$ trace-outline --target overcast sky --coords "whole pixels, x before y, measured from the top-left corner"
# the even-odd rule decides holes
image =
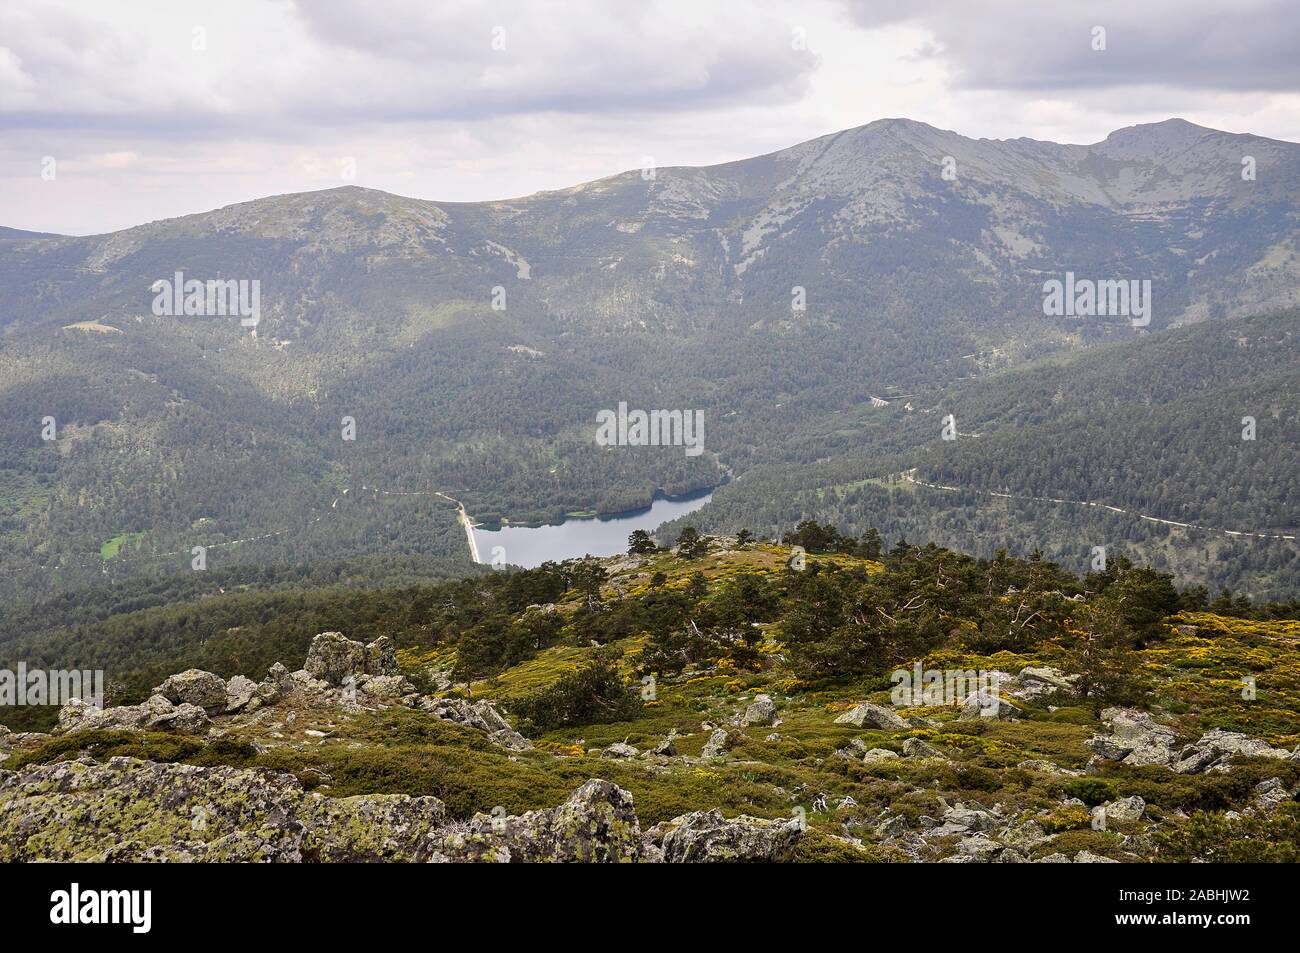
[[[0,225],[75,234],[101,232],[268,195],[354,184],[440,201],[494,199],[567,186],[642,165],[708,164],[751,156],[884,117],[909,117],[974,137],[1029,137],[1079,143],[1097,141],[1116,128],[1178,116],[1215,128],[1300,140],[1300,4],[1290,0],[1138,0],[1056,3],[1017,0],[636,0],[458,3],[447,0],[227,0],[199,4],[185,0],[4,0],[0,13]],[[1092,49],[1097,26],[1105,28],[1105,50]]]

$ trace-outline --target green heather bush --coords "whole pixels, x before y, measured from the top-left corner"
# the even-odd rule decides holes
[[[522,721],[527,732],[544,731],[563,726],[624,721],[637,717],[643,708],[639,693],[626,684],[611,655],[601,653],[582,669],[564,676],[548,688],[513,703],[512,708]]]
[[[1072,857],[1080,851],[1086,850],[1096,854],[1118,860],[1124,859],[1125,853],[1119,843],[1119,839],[1112,833],[1088,829],[1068,831],[1057,835],[1050,841],[1035,848],[1032,853],[1035,858],[1054,853],[1062,853]]]
[[[1116,798],[1115,787],[1110,782],[1094,777],[1085,777],[1069,780],[1064,786],[1064,793],[1069,796],[1081,800],[1090,806],[1095,806]]]
[[[1155,836],[1160,861],[1179,863],[1198,861],[1225,863],[1300,863],[1300,804],[1282,804],[1268,820],[1258,816],[1229,819],[1221,814],[1197,813],[1186,821],[1158,831]]]
[[[889,862],[888,851],[873,845],[865,845],[860,848],[836,839],[823,831],[810,827],[802,836],[796,846],[793,859],[799,863],[882,863]]]
[[[418,748],[357,749],[332,746],[310,752],[272,751],[260,757],[256,766],[295,774],[305,786],[333,796],[383,794],[431,795],[443,800],[451,817],[466,819],[477,812],[489,813],[498,805],[511,814],[557,805],[571,792],[572,787],[545,772],[524,764],[512,764],[504,753],[469,750],[453,746]]]
[[[1256,784],[1275,775],[1291,786],[1300,778],[1300,766],[1284,761],[1268,760],[1238,763],[1230,773],[1210,773],[1199,775],[1184,775],[1175,773],[1161,766],[1130,767],[1123,766],[1110,769],[1105,776],[1121,796],[1139,795],[1148,803],[1173,810],[1179,808],[1188,811],[1224,811],[1243,806],[1250,800]]]
[[[16,769],[31,764],[40,764],[72,759],[84,751],[100,762],[119,756],[143,759],[163,763],[187,761],[205,748],[204,743],[192,737],[159,733],[144,733],[121,730],[87,730],[53,738],[34,750],[16,755],[3,765],[7,769]]]

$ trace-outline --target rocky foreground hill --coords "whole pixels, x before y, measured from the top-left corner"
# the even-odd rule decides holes
[[[643,831],[629,792],[605,780],[589,779],[557,807],[514,816],[477,814],[466,822],[454,822],[438,797],[395,794],[333,798],[310,792],[290,773],[157,762],[134,757],[113,757],[102,763],[84,755],[0,773],[0,854],[6,860],[147,861],[666,862],[789,859],[801,832],[800,823],[743,817],[727,820],[717,811],[695,811]],[[75,743],[83,733],[111,729],[138,732],[174,731],[215,740],[256,727],[269,728],[267,748],[298,722],[325,718],[346,724],[352,714],[397,705],[476,730],[507,751],[532,748],[489,702],[439,699],[421,694],[398,672],[392,645],[386,638],[364,646],[331,631],[315,638],[304,669],[292,672],[277,664],[260,684],[240,675],[227,681],[209,672],[191,670],[169,677],[144,704],[103,709],[75,702],[62,708],[57,736]],[[44,735],[10,735],[3,740],[11,754],[48,741]],[[322,737],[327,733],[305,727],[305,737]]]
[[[1293,859],[1300,820],[1300,736],[1296,732],[1300,624],[1185,612],[1159,622],[1157,636],[1128,660],[1147,685],[1144,703],[1106,706],[1086,696],[1090,671],[1076,671],[1051,643],[984,655],[961,649],[957,635],[915,662],[998,674],[997,691],[899,706],[879,676],[815,681],[795,675],[794,620],[754,624],[756,655],[701,660],[658,679],[636,677],[656,646],[642,634],[597,645],[562,640],[465,692],[448,678],[448,654],[396,647],[387,635],[364,644],[335,631],[315,635],[299,670],[277,663],[259,680],[192,669],[170,676],[140,703],[101,708],[66,704],[53,732],[0,733],[0,860],[225,861],[603,861],[656,862],[825,860],[966,863]],[[788,584],[787,548],[727,543],[688,560],[666,552],[604,561],[603,586],[525,611],[571,623],[598,598],[626,607],[659,591],[700,590],[717,601],[734,585]],[[535,700],[588,674],[614,647],[623,650],[620,670],[641,701],[613,716],[547,717]],[[886,579],[881,564],[853,557],[809,557],[813,574],[856,573]],[[1097,597],[1046,593],[1074,607]]]

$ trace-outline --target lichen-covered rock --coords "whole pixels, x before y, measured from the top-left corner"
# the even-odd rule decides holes
[[[622,742],[618,742],[608,746],[602,750],[602,757],[614,759],[629,759],[638,757],[641,753],[637,748],[629,744]]]
[[[1101,719],[1108,727],[1109,733],[1095,735],[1084,743],[1088,749],[1109,760],[1120,760],[1129,765],[1170,765],[1174,758],[1173,746],[1177,736],[1174,730],[1156,722],[1150,714],[1132,709],[1109,708],[1102,711]]]
[[[267,675],[257,687],[255,697],[262,706],[274,704],[280,700],[286,692],[292,688],[292,681],[289,671],[282,663],[276,662],[270,668]]]
[[[919,738],[908,738],[903,743],[903,756],[907,758],[947,758],[946,754],[941,750]]]
[[[451,721],[484,732],[499,746],[512,750],[526,750],[532,747],[531,742],[511,727],[503,715],[487,700],[472,701],[465,699],[446,699],[427,696],[421,696],[406,702],[441,719]]]
[[[1206,732],[1195,742],[1183,748],[1171,761],[1171,766],[1176,773],[1191,774],[1213,769],[1222,770],[1230,766],[1231,760],[1236,757],[1261,757],[1279,759],[1288,759],[1290,753],[1283,749],[1274,748],[1262,740],[1253,738],[1241,733],[1216,728]]]
[[[139,705],[111,707],[103,710],[75,698],[59,710],[57,732],[63,734],[87,730],[100,729],[173,731],[199,733],[210,723],[207,714],[202,707],[185,702],[177,706],[159,693]]]
[[[338,632],[324,632],[315,636],[310,645],[303,670],[313,678],[335,687],[342,685],[346,678],[366,672],[367,647],[359,642],[348,639]]]
[[[244,710],[257,695],[259,684],[242,675],[235,675],[226,684],[226,701],[225,712],[231,714]]]
[[[193,734],[197,734],[205,730],[210,723],[207,713],[203,708],[186,702],[172,708],[168,711],[160,712],[148,721],[145,726],[148,730],[171,731]]]
[[[228,705],[226,680],[212,673],[197,669],[190,669],[183,672],[169,676],[163,683],[154,689],[154,694],[162,696],[173,704],[187,703],[198,706],[210,714],[222,713]]]
[[[713,731],[703,747],[701,757],[706,759],[719,758],[726,754],[731,745],[730,737],[725,729],[720,728]]]
[[[864,752],[861,761],[866,764],[870,764],[899,759],[900,755],[892,750],[880,748],[871,748]]]
[[[95,726],[95,722],[103,717],[103,710],[97,706],[78,698],[72,698],[60,708],[57,717],[57,731],[66,732]]]
[[[1109,802],[1101,806],[1107,820],[1128,822],[1140,820],[1145,813],[1146,803],[1142,797],[1134,795]]]
[[[445,824],[445,808],[437,798],[381,795],[334,799],[306,792],[292,775],[267,771],[157,763],[118,757],[103,765],[87,760],[28,766],[20,771],[0,771],[0,861],[295,861],[314,860],[363,861],[427,859],[428,834]]]
[[[1021,670],[1014,682],[1008,689],[1009,693],[1021,698],[1030,699],[1059,692],[1065,695],[1077,694],[1074,684],[1079,676],[1068,676],[1057,669],[1049,666],[1027,666]]]
[[[996,814],[978,807],[974,807],[958,802],[956,805],[946,810],[943,817],[945,824],[960,827],[966,830],[975,831],[987,831],[993,828],[997,820]]]
[[[396,656],[396,649],[391,639],[387,636],[382,636],[365,645],[365,673],[374,676],[396,676],[400,674]]]
[[[862,702],[834,719],[835,724],[849,724],[859,727],[872,727],[884,730],[903,730],[911,727],[907,721],[890,709],[870,702]]]
[[[1102,856],[1086,850],[1077,852],[1073,860],[1074,863],[1110,864],[1119,862],[1113,859]]]
[[[999,834],[999,840],[1011,847],[1027,852],[1051,840],[1051,836],[1047,834],[1041,824],[1034,820],[1029,820],[1022,824],[1008,827]]]
[[[964,701],[959,720],[973,720],[984,718],[999,720],[1014,720],[1020,717],[1021,713],[1020,709],[995,693],[986,691],[978,691],[970,694]]]
[[[758,725],[768,726],[774,724],[777,718],[777,706],[767,694],[758,694],[747,707],[740,719],[740,723],[745,726]]]
[[[641,859],[642,846],[640,825],[635,813],[631,794],[608,781],[593,779],[585,783],[559,807],[512,816],[479,814],[467,823],[449,826],[430,835],[425,843],[431,860],[446,862],[635,862]]]
[[[415,693],[417,689],[411,681],[402,675],[366,675],[358,678],[357,683],[358,690],[372,698],[387,699],[398,699]]]
[[[801,822],[794,818],[784,821],[764,820],[742,815],[728,821],[718,809],[690,813],[653,827],[646,835],[647,845],[653,854],[668,863],[789,861],[802,832]]]
[[[1259,782],[1255,787],[1256,804],[1262,811],[1269,812],[1274,810],[1281,804],[1291,800],[1293,796],[1280,778],[1275,777]]]

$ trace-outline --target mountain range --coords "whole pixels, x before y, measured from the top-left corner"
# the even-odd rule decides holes
[[[193,546],[207,546],[211,568],[261,567],[272,574],[310,565],[391,557],[425,560],[431,573],[469,568],[452,496],[477,520],[554,520],[568,513],[629,510],[655,495],[723,485],[693,520],[702,528],[774,535],[809,516],[989,553],[1041,549],[1082,571],[1096,545],[1130,553],[1176,572],[1180,583],[1295,595],[1296,533],[1298,193],[1300,144],[1210,130],[1178,119],[1120,130],[1095,145],[970,139],[909,120],[885,119],[760,157],[704,168],[644,168],[555,192],[496,202],[442,204],[353,187],[273,197],[97,236],[69,237],[0,230],[0,593],[21,599],[190,570]],[[704,411],[709,426],[701,457],[670,448],[599,447],[593,440],[597,412],[623,403]],[[154,284],[180,272],[188,279],[259,282],[260,318],[253,333],[236,318],[154,314]],[[1044,314],[1044,283],[1066,279],[1151,282],[1151,316]],[[958,439],[941,437],[949,415]]]

